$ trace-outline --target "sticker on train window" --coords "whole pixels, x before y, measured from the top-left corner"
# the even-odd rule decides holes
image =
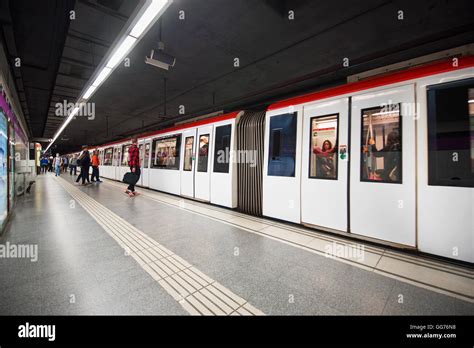
[[[215,136],[214,167],[213,171],[219,173],[228,173],[229,171],[230,154],[231,134],[231,124],[227,125],[216,127]]]
[[[200,135],[199,140],[198,160],[198,164],[197,171],[200,172],[207,172],[208,165],[209,143],[209,139],[210,135],[208,134],[203,134],[205,135]]]
[[[319,116],[310,119],[310,161],[309,166],[310,170],[309,174],[309,178],[324,179],[333,179],[337,180],[337,168],[338,160],[337,156],[338,140],[338,114],[331,115]]]
[[[152,155],[152,167],[156,168],[165,169],[179,170],[180,166],[180,154],[181,138],[181,134],[174,136],[163,138],[153,140]]]
[[[190,171],[192,170],[193,152],[194,136],[190,136],[192,137],[186,137],[185,140],[185,145],[184,162],[183,171]]]
[[[428,115],[428,184],[442,186],[474,187],[474,78],[427,87]]]
[[[276,176],[295,177],[295,171],[296,139],[296,133],[297,117],[295,112],[291,114],[285,114],[271,117],[270,120],[269,145],[268,170],[268,176]]]
[[[370,182],[393,183],[402,184],[402,122],[400,112],[400,103],[388,106],[365,109],[361,111],[362,122],[361,143],[361,181]]]

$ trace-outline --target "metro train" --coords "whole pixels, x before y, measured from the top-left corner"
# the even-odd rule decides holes
[[[316,229],[350,236],[466,262],[474,263],[474,216],[473,212],[474,186],[474,56],[466,56],[427,64],[377,76],[278,102],[269,106],[265,112],[238,111],[137,136],[142,168],[139,186],[239,210],[252,215],[268,217],[308,226]],[[102,177],[120,181],[128,170],[128,149],[131,143],[129,139],[99,146]]]

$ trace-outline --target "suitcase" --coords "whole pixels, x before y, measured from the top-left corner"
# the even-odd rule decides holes
[[[129,172],[124,175],[122,182],[131,185],[135,185],[138,181],[139,177],[135,173]]]

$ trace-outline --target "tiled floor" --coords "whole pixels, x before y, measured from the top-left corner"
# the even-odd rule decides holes
[[[0,243],[37,244],[39,249],[38,262],[32,262],[27,259],[0,258],[0,314],[135,314],[184,315],[193,314],[186,305],[175,298],[132,257],[128,256],[117,242],[80,203],[86,198],[99,213],[108,216],[113,222],[121,216],[125,223],[189,263],[224,290],[212,289],[220,294],[247,303],[251,311],[273,315],[339,315],[372,314],[401,315],[446,314],[474,314],[474,304],[455,297],[435,292],[297,247],[269,237],[249,232],[246,228],[264,232],[265,229],[274,229],[275,235],[281,234],[278,223],[269,227],[264,222],[232,216],[227,223],[149,198],[146,194],[129,199],[116,184],[106,183],[74,188],[69,183],[71,179],[68,174],[58,180],[50,175],[38,177],[31,194],[18,200],[13,216]],[[220,218],[226,215],[216,208]],[[235,227],[234,222],[240,222],[243,227]],[[299,240],[306,237],[294,236]]]

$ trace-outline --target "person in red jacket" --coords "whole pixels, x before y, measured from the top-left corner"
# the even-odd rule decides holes
[[[137,144],[137,138],[133,136],[132,140],[132,144],[129,149],[129,164],[131,172],[136,174],[139,180],[141,174],[140,167],[139,150]],[[130,184],[125,192],[131,196],[133,196],[136,194],[135,189],[135,185]]]

